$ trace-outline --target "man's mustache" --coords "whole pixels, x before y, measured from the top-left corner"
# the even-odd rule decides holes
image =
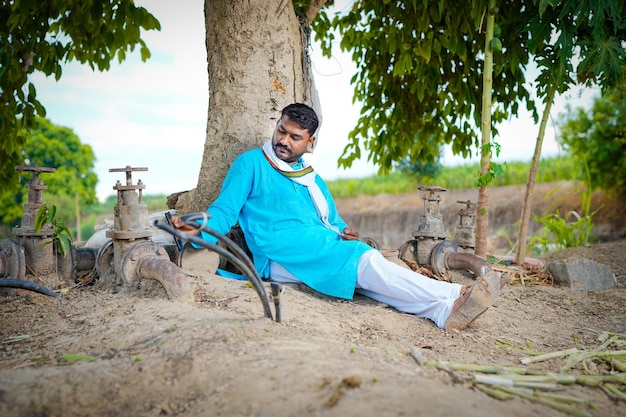
[[[275,146],[274,144],[274,151],[276,151],[276,149],[280,148],[286,151],[291,152],[291,150],[286,146],[280,144],[276,144]]]

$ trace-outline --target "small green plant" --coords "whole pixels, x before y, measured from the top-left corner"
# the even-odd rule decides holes
[[[47,225],[51,227],[52,229],[51,241],[46,243],[55,242],[61,254],[65,257],[70,252],[70,245],[73,240],[70,230],[67,227],[62,219],[56,217],[56,212],[57,210],[55,205],[49,206],[45,201],[37,212],[35,223],[35,228],[37,232],[41,232],[42,228]]]
[[[177,327],[178,326],[174,325],[170,327],[169,327],[164,330],[164,333],[170,333],[174,332],[177,328]]]
[[[536,252],[543,253],[552,250],[560,250],[571,247],[585,246],[592,242],[592,228],[593,230],[592,218],[602,207],[590,212],[592,189],[588,169],[587,170],[587,176],[586,191],[581,192],[582,215],[575,211],[570,211],[563,218],[558,210],[553,213],[549,213],[542,216],[534,216],[533,220],[543,224],[543,233],[539,236],[534,236],[530,239],[529,244]],[[548,196],[555,192],[559,188],[557,187],[548,194]]]

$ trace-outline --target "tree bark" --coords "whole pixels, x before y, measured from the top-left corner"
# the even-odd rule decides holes
[[[480,168],[479,195],[477,205],[475,254],[484,258],[487,254],[488,230],[489,181],[487,177],[491,169],[490,163],[491,157],[491,115],[492,101],[493,69],[493,51],[491,45],[491,41],[493,38],[495,22],[495,16],[493,12],[496,5],[496,0],[489,0],[487,15],[487,23],[485,41],[485,56],[483,80],[483,90],[481,124],[481,159]]]
[[[271,135],[281,109],[292,102],[303,102],[313,105],[310,91],[314,90],[307,50],[309,39],[308,23],[303,19],[302,25],[295,14],[291,0],[205,0],[206,40],[209,86],[209,96],[206,141],[197,185],[191,206],[191,211],[204,211],[219,194],[223,180],[234,159],[243,152],[262,145]]]
[[[521,216],[520,224],[518,234],[518,239],[516,251],[515,263],[520,265],[524,262],[526,255],[526,246],[534,195],[534,188],[536,181],[536,177],[538,170],[542,145],[549,116],[556,92],[556,85],[552,84],[546,98],[546,106],[543,113],[535,148],[531,163]]]

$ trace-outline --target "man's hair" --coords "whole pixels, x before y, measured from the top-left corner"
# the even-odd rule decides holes
[[[310,107],[305,104],[299,103],[294,103],[287,106],[282,110],[281,117],[287,116],[290,120],[299,124],[303,128],[308,130],[310,136],[313,136],[316,132],[319,124],[319,120],[315,111]]]

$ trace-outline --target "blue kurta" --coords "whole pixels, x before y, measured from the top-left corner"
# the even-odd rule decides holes
[[[233,163],[224,181],[220,195],[208,210],[211,216],[207,226],[224,235],[238,222],[245,236],[247,244],[253,256],[254,264],[261,277],[269,278],[269,261],[278,263],[300,280],[318,292],[337,297],[352,299],[356,285],[358,261],[361,255],[372,248],[357,240],[345,241],[334,231],[327,228],[320,219],[306,187],[291,180],[273,168],[263,154],[259,147],[240,155]],[[324,181],[316,174],[316,182],[327,200],[329,208],[329,222],[341,231],[347,226],[337,212],[334,201]],[[214,240],[210,235],[203,233],[203,239]]]

